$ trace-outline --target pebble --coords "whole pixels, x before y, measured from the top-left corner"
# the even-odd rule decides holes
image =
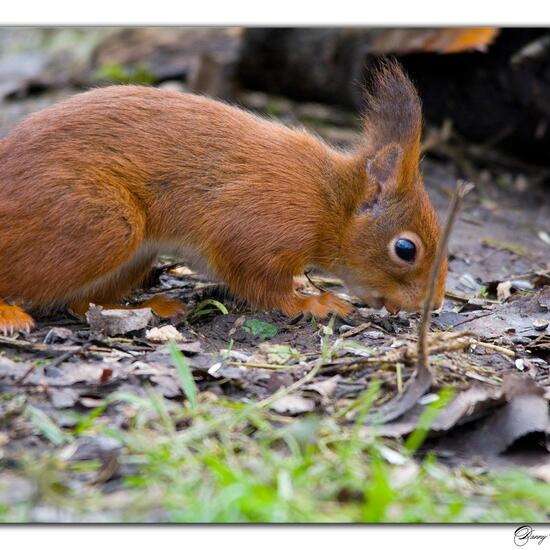
[[[511,339],[514,344],[525,345],[526,345],[530,344],[531,340],[529,338],[522,336],[516,336]]]
[[[533,327],[538,331],[542,331],[546,330],[550,323],[548,320],[544,319],[535,319],[533,322]]]

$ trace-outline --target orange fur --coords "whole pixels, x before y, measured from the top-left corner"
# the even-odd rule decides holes
[[[130,309],[151,308],[160,318],[169,318],[184,313],[185,307],[180,301],[171,299],[161,295],[150,298],[139,305],[131,306],[122,305],[114,303],[100,303],[104,309]],[[86,300],[80,300],[69,305],[69,310],[74,314],[78,316],[84,316],[89,309],[90,301]]]
[[[14,333],[19,331],[28,332],[33,328],[34,324],[33,318],[17,305],[10,305],[0,300],[0,331],[4,336],[11,335]]]
[[[290,128],[206,97],[138,86],[115,86],[82,93],[28,117],[0,143],[0,296],[4,301],[0,307],[0,328],[28,328],[27,320],[5,321],[7,304],[17,302],[31,312],[92,302],[100,304],[116,303],[142,282],[158,253],[183,253],[200,268],[226,281],[233,293],[262,308],[278,308],[290,315],[302,310],[323,317],[331,311],[346,314],[350,308],[330,294],[307,298],[295,290],[293,278],[303,273],[305,266],[314,265],[342,276],[361,297],[382,296],[388,304],[407,309],[418,309],[425,294],[427,277],[439,236],[439,225],[419,174],[420,104],[411,84],[397,65],[389,65],[378,74],[365,117],[365,135],[352,152],[339,152],[304,130]],[[419,265],[409,269],[393,265],[387,251],[388,242],[401,230],[415,231],[424,245]],[[442,300],[446,268],[441,272],[438,297]],[[359,211],[366,202],[372,207]]]

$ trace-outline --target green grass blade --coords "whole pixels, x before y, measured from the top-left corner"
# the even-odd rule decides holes
[[[191,313],[190,316],[191,319],[195,318],[212,313],[216,309],[220,311],[223,315],[227,315],[229,312],[224,304],[214,299],[205,299],[197,305]],[[207,307],[212,306],[214,307]]]
[[[169,351],[178,373],[181,387],[190,404],[191,408],[196,408],[197,404],[197,388],[193,378],[191,369],[187,360],[183,354],[178,350],[175,343],[172,341],[168,343]]]
[[[31,405],[27,405],[25,412],[32,424],[37,428],[41,435],[50,441],[53,445],[58,446],[71,440],[69,435],[64,432],[41,410]]]

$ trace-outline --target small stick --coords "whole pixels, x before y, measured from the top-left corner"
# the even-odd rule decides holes
[[[516,352],[508,348],[485,342],[477,341],[479,340],[472,339],[469,345],[474,345],[493,351],[500,353],[511,358],[515,358]]]
[[[398,392],[400,395],[403,391],[403,384],[402,367],[401,363],[396,363],[397,388]]]
[[[340,335],[340,338],[345,339],[363,332],[371,326],[371,322],[367,322],[360,324],[360,325],[349,330]]]
[[[278,390],[270,396],[257,403],[256,406],[263,408],[269,407],[280,398],[293,392],[299,389],[304,385],[312,380],[319,372],[323,364],[321,357],[314,365],[312,369],[303,377],[287,387],[282,388]]]
[[[90,343],[86,343],[81,346],[75,349],[69,350],[60,355],[56,358],[50,363],[44,366],[47,368],[57,367],[75,355],[81,353],[85,353],[91,345]],[[38,365],[37,363],[32,363],[30,367],[24,372],[22,376],[15,381],[15,385],[18,386],[22,384],[30,374]]]
[[[429,355],[427,347],[427,340],[431,319],[431,313],[434,303],[437,279],[446,250],[451,231],[457,216],[460,206],[465,195],[473,189],[474,185],[468,182],[459,181],[452,198],[442,236],[438,245],[430,274],[428,285],[428,294],[423,306],[421,321],[418,333],[418,355],[417,366],[419,369],[428,368]]]
[[[428,334],[431,318],[431,313],[434,302],[437,280],[446,250],[450,234],[458,212],[459,207],[465,195],[473,188],[473,183],[459,182],[454,192],[441,239],[438,245],[429,278],[426,298],[424,304],[418,333],[417,358],[417,368],[409,380],[403,392],[384,404],[370,416],[372,421],[389,422],[400,417],[414,407],[422,395],[431,387],[433,378],[429,365]]]

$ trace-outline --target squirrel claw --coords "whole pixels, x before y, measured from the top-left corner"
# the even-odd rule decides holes
[[[0,333],[5,337],[10,337],[19,332],[29,333],[35,324],[31,316],[18,306],[0,303]]]

